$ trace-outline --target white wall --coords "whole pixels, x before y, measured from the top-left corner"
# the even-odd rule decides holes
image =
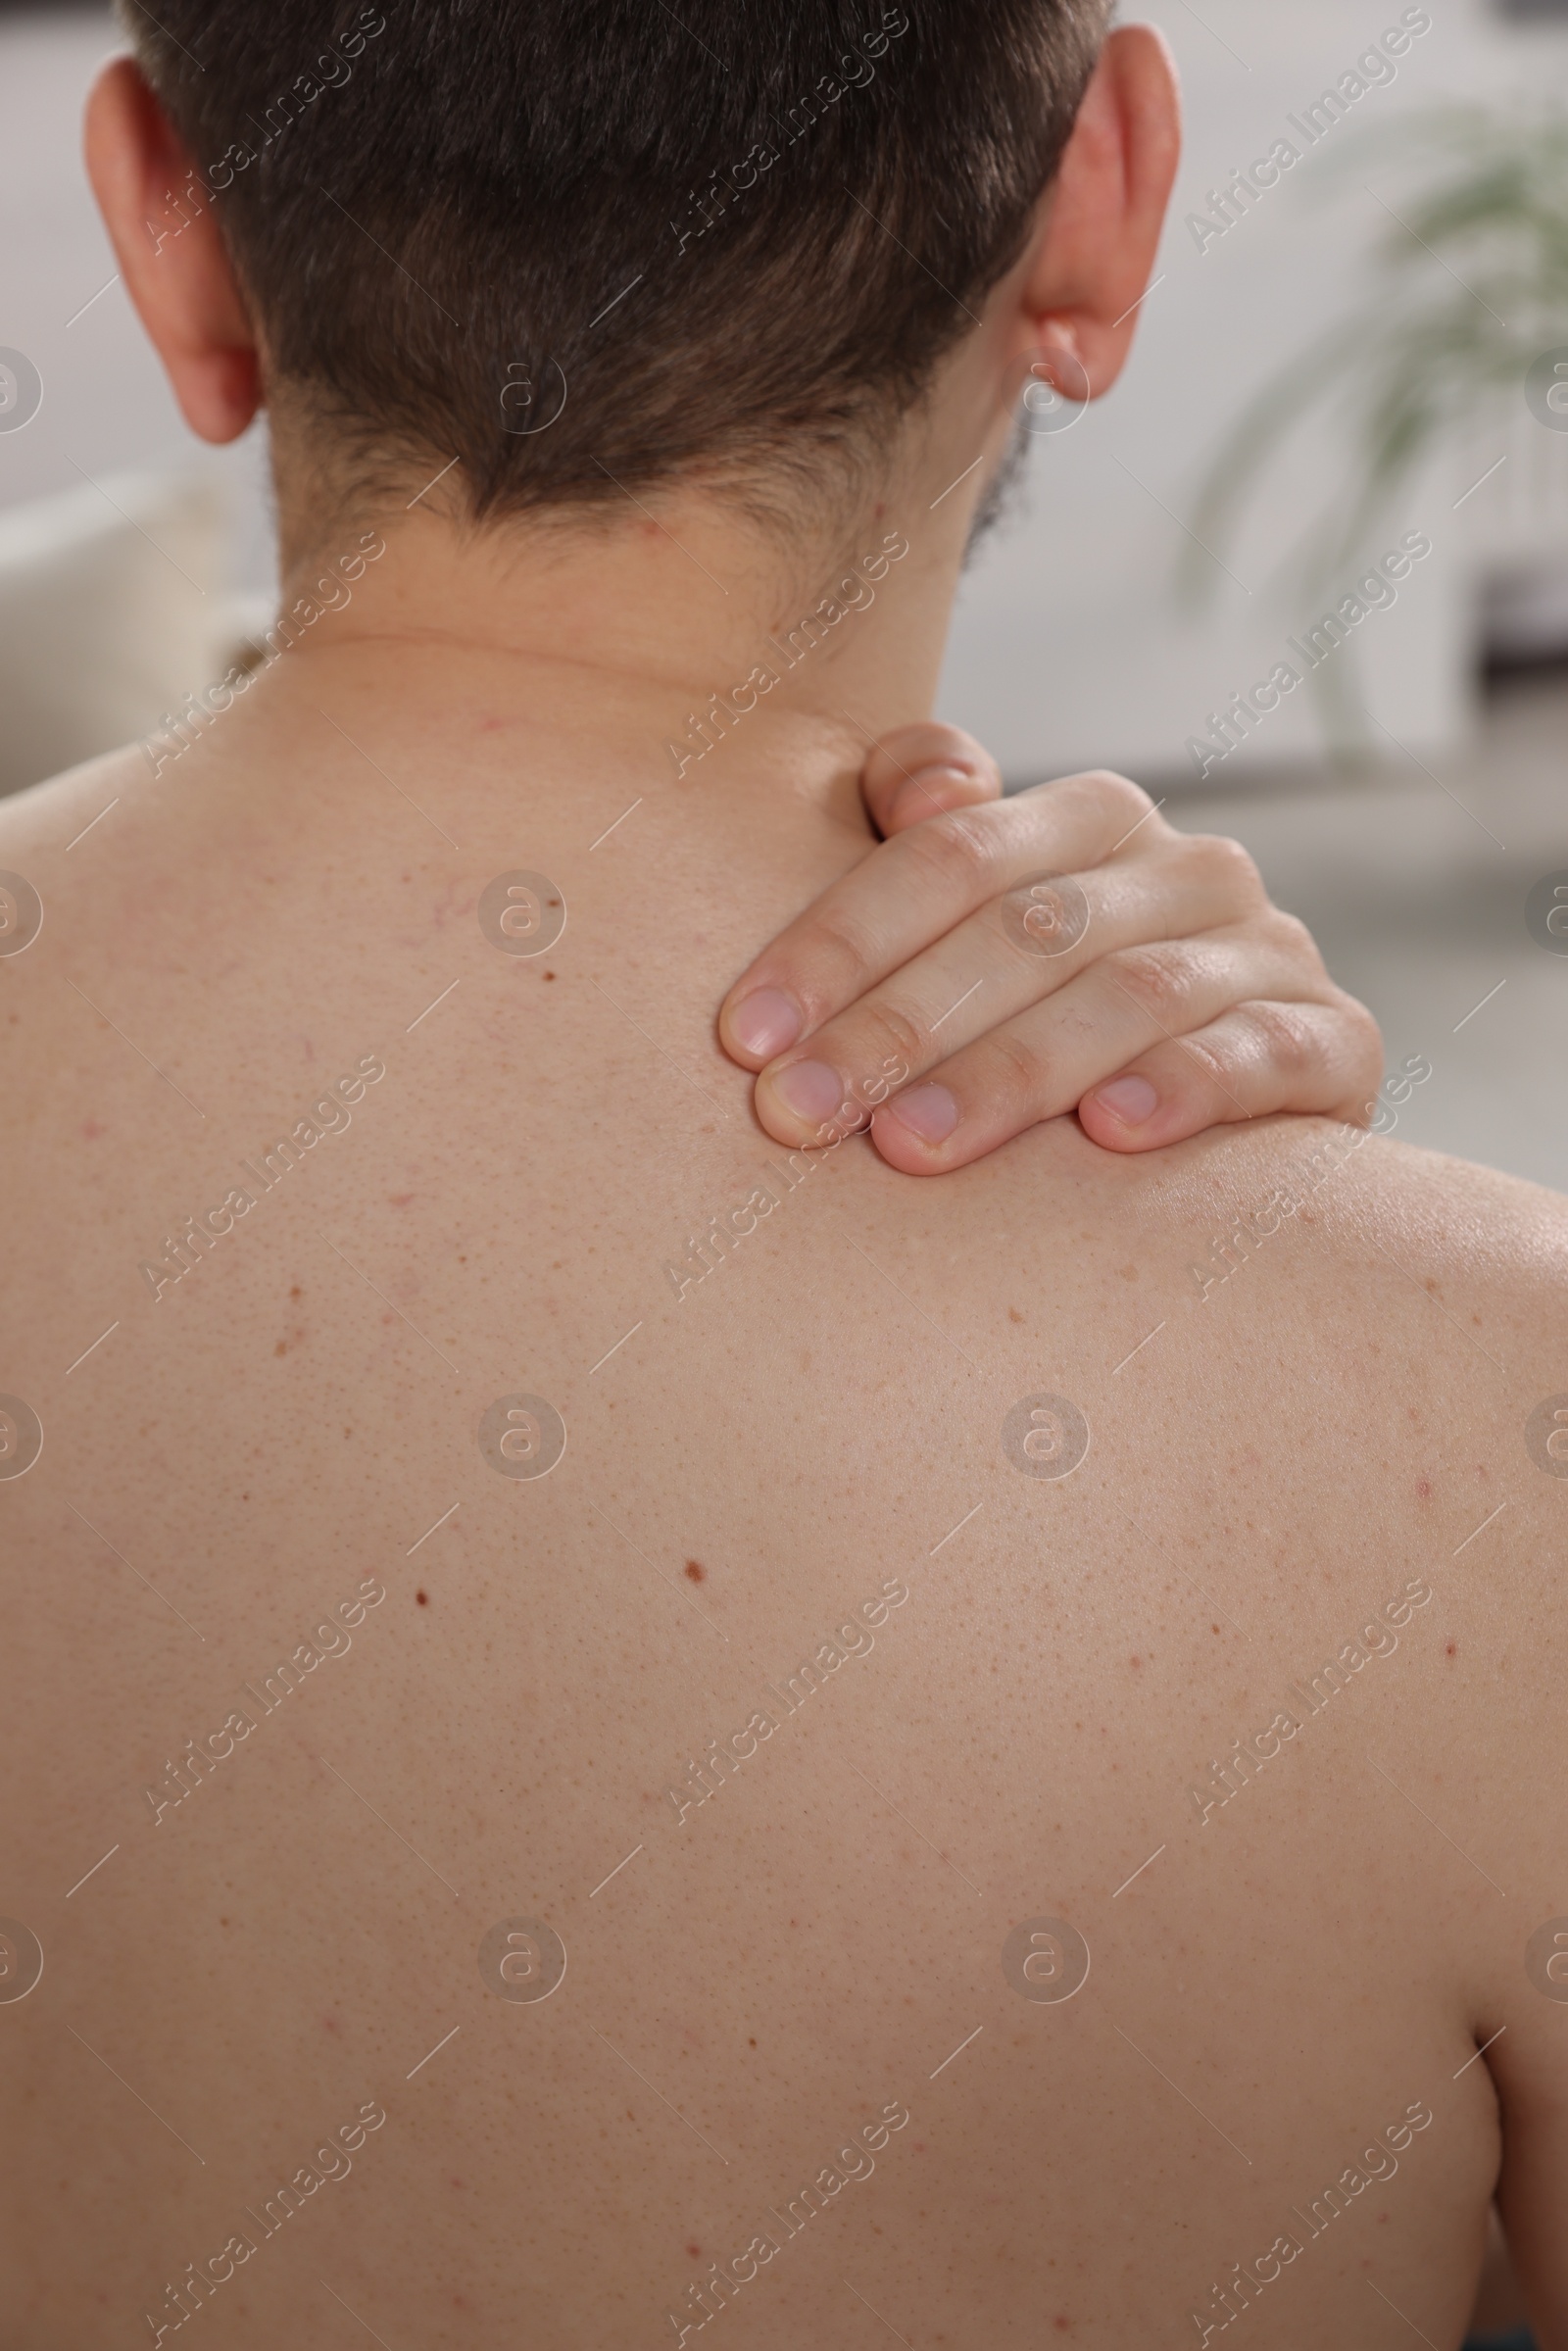
[[[1116,764],[1156,782],[1193,773],[1184,745],[1230,693],[1265,675],[1306,614],[1271,578],[1334,460],[1299,461],[1272,482],[1229,566],[1201,618],[1176,610],[1169,583],[1198,473],[1245,393],[1338,313],[1371,236],[1390,224],[1370,194],[1322,211],[1309,200],[1349,125],[1330,136],[1229,234],[1200,253],[1184,221],[1232,168],[1265,152],[1286,122],[1399,18],[1403,0],[1146,0],[1176,53],[1186,89],[1189,136],[1176,203],[1127,377],[1068,433],[1037,439],[1024,507],[983,552],[962,596],[943,687],[944,712],[987,736],[1014,782],[1089,764]],[[0,507],[160,460],[206,469],[228,487],[235,507],[235,584],[267,587],[272,577],[263,427],[227,451],[206,452],[185,429],[120,283],[79,163],[80,104],[95,63],[119,43],[106,9],[0,14],[0,343],[27,351],[45,378],[44,407],[25,430],[0,433]],[[1436,550],[1392,610],[1369,619],[1355,645],[1376,716],[1413,751],[1450,744],[1464,732],[1479,549],[1522,470],[1515,462],[1456,514],[1451,502],[1490,459],[1460,453],[1409,501],[1408,523],[1432,535]],[[1361,101],[1352,121],[1378,121],[1445,92],[1568,87],[1568,29],[1500,20],[1486,0],[1429,0],[1434,28],[1412,46],[1396,82]],[[1314,757],[1321,741],[1306,692],[1294,695],[1248,746],[1261,763]]]
[[[1127,376],[1070,431],[1035,441],[1027,504],[1007,534],[984,550],[962,595],[943,686],[943,714],[987,736],[1011,780],[1025,782],[1087,764],[1116,764],[1152,781],[1195,777],[1185,742],[1231,692],[1266,675],[1284,643],[1314,612],[1276,573],[1324,490],[1338,478],[1331,449],[1297,457],[1274,478],[1216,582],[1213,607],[1200,620],[1176,609],[1169,585],[1198,478],[1248,391],[1325,329],[1352,296],[1369,243],[1394,225],[1356,174],[1336,204],[1314,203],[1352,130],[1445,95],[1568,92],[1568,27],[1504,21],[1483,0],[1430,0],[1432,29],[1412,44],[1393,84],[1375,89],[1239,223],[1202,250],[1185,221],[1231,171],[1266,153],[1287,122],[1400,17],[1403,0],[1200,0],[1201,18],[1182,0],[1147,0],[1135,13],[1161,25],[1176,53],[1187,98],[1187,141],[1176,200]],[[1454,743],[1466,730],[1480,566],[1520,469],[1519,457],[1456,512],[1454,502],[1497,453],[1482,433],[1479,450],[1457,450],[1405,500],[1399,524],[1429,532],[1435,549],[1391,611],[1375,613],[1357,633],[1355,650],[1375,718],[1417,753]],[[1312,758],[1322,742],[1308,693],[1298,691],[1248,743],[1251,764]],[[1531,425],[1519,400],[1523,431],[1542,445],[1554,439]],[[1386,542],[1380,529],[1364,554],[1373,560]],[[1492,427],[1499,450],[1518,437]]]
[[[239,584],[271,585],[271,559],[263,431],[255,428],[227,451],[208,451],[186,428],[122,287],[80,160],[82,101],[98,62],[124,46],[106,6],[0,12],[0,345],[24,351],[43,376],[43,406],[24,429],[0,432],[0,508],[99,479],[163,464],[204,471],[229,487],[235,515],[234,563]]]

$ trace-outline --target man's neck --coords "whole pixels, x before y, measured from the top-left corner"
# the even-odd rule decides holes
[[[888,484],[856,514],[785,543],[750,520],[738,500],[701,491],[622,498],[593,514],[512,518],[475,527],[443,507],[439,483],[375,535],[383,550],[357,577],[349,602],[314,622],[278,692],[331,710],[336,682],[416,729],[425,717],[530,725],[539,740],[629,765],[656,786],[688,786],[724,777],[726,807],[744,812],[766,798],[856,821],[855,778],[870,742],[893,726],[929,713],[973,513],[1006,439],[1007,416],[1000,416],[985,449],[974,448],[972,423],[945,432],[939,416],[924,420]],[[315,533],[319,561],[289,565],[285,614],[331,562]]]
[[[875,737],[908,713],[906,705],[879,699],[863,678],[844,679],[836,707],[824,710],[790,700],[787,680],[747,709],[732,701],[723,731],[709,710],[702,735],[690,728],[691,697],[675,711],[667,685],[565,656],[549,657],[412,633],[333,641],[326,621],[271,667],[252,710],[270,720],[264,790],[280,803],[297,802],[315,829],[352,831],[364,821],[358,801],[322,793],[317,754],[358,753],[466,847],[536,831],[588,843],[633,795],[672,809],[684,803],[700,812],[715,880],[796,837],[828,828],[863,845],[874,838],[859,790],[858,774]],[[253,803],[258,782],[251,768],[242,789]]]

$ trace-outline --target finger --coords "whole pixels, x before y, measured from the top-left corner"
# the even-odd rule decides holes
[[[1103,956],[1054,996],[990,1031],[875,1112],[871,1131],[881,1155],[906,1172],[937,1173],[968,1163],[1040,1121],[1074,1109],[1108,1066],[1128,1070],[1154,1049],[1206,1028],[1240,1004],[1285,1004],[1319,1000],[1324,991],[1304,978],[1294,927],[1286,918],[1268,920],[1189,940],[1152,944]]]
[[[1278,1112],[1332,1114],[1358,1126],[1366,1123],[1384,1074],[1382,1038],[1372,1014],[1352,999],[1343,997],[1330,1004],[1245,1004],[1185,1039],[1163,1043],[1084,1097],[1079,1105],[1080,1124],[1093,1141],[1108,1151],[1136,1152],[1158,1149],[1220,1125]]]
[[[1070,778],[1006,801],[953,811],[906,829],[874,851],[779,935],[738,981],[721,1007],[718,1032],[725,1051],[742,1065],[756,1070],[814,1030],[980,907],[1042,871],[1075,872],[1098,865],[1148,813],[1152,805],[1137,785],[1106,773]]]
[[[954,726],[927,720],[893,729],[874,745],[862,767],[861,788],[866,807],[881,833],[887,838],[947,810],[1001,799],[1003,788],[1000,770],[991,756],[974,737]]]
[[[1155,853],[1017,890],[982,908],[760,1074],[756,1094],[757,1114],[775,1141],[808,1148],[820,1123],[850,1098],[872,1107],[970,1043],[1063,987],[1098,959],[1118,950],[1234,927],[1239,909],[1235,864],[1222,844],[1172,834]],[[1301,932],[1296,994],[1326,978],[1308,935]],[[1106,1047],[1084,1080],[1110,1075],[1121,1062]]]

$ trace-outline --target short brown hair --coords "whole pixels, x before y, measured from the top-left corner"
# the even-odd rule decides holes
[[[352,462],[416,472],[455,460],[475,515],[613,498],[696,468],[728,478],[783,473],[805,483],[874,448],[1021,250],[1036,198],[1054,171],[1103,33],[1109,0],[159,0],[156,23],[134,0],[119,0],[144,70],[195,163],[184,203],[211,201],[278,382],[303,398]]]

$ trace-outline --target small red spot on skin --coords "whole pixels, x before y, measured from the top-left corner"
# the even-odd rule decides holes
[[[416,1603],[422,1606],[428,1604],[428,1596],[426,1592],[421,1590],[416,1592]]]
[[[684,1571],[688,1579],[696,1583],[700,1583],[705,1580],[707,1572],[699,1562],[694,1559],[687,1559]]]
[[[1453,1656],[1456,1652],[1456,1643],[1451,1641],[1446,1644],[1446,1653],[1449,1656]]]
[[[685,2248],[688,2257],[695,2260],[701,2257],[701,2247],[695,2243],[688,2243]]]
[[[1418,1496],[1423,1499],[1429,1498],[1432,1491],[1430,1482],[1425,1479],[1417,1480],[1416,1489]]]
[[[1053,2322],[1054,2328],[1065,2331],[1070,2328],[1071,2323],[1070,2318],[1064,2315],[1057,2315]]]
[[[1129,1662],[1132,1668],[1137,1669],[1141,1669],[1143,1660],[1137,1655],[1130,1656]]]
[[[389,1196],[389,1204],[398,1207],[405,1207],[412,1203],[415,1195],[410,1193],[398,1196]]]
[[[100,1138],[107,1130],[105,1126],[93,1119],[89,1119],[83,1123],[81,1130],[82,1135],[85,1140],[92,1141]]]
[[[917,2154],[925,2153],[926,2149],[926,2142],[915,2142],[912,2151]]]
[[[323,2025],[325,2030],[335,2034],[340,2034],[342,2031],[341,2021],[333,2016],[328,2016],[323,2019]]]
[[[478,731],[483,732],[497,731],[503,722],[497,717],[491,716],[480,721]]]

